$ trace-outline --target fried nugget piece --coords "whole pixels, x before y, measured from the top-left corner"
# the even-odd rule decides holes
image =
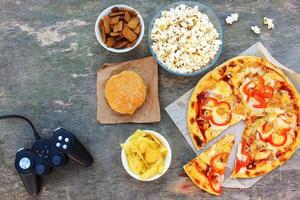
[[[106,46],[109,47],[113,47],[117,42],[115,38],[114,37],[110,37],[107,39]]]
[[[123,15],[126,13],[123,11],[119,11],[121,12],[113,12],[109,14],[110,17],[121,16],[119,15]]]
[[[125,48],[129,48],[133,46],[134,46],[134,45],[136,42],[136,40],[132,41],[134,42],[128,43],[125,47]]]
[[[112,47],[117,48],[122,48],[126,46],[129,42],[126,40],[122,40],[118,42]]]
[[[113,37],[119,36],[120,34],[120,32],[110,32],[109,35]]]
[[[136,17],[132,17],[128,23],[129,24],[127,24],[130,29],[134,30],[137,26],[139,23],[139,18]]]
[[[111,12],[120,12],[121,10],[121,9],[117,7],[113,7],[111,10]]]
[[[107,34],[110,33],[110,29],[111,31],[110,26],[110,17],[108,16],[104,16],[103,18],[103,22],[105,30],[106,35]]]
[[[113,32],[117,32],[122,31],[123,27],[123,21],[119,21],[118,24],[115,24],[113,30]]]
[[[127,11],[131,16],[136,17],[137,15],[138,14],[134,11],[130,9],[124,8],[120,8],[121,11],[125,11],[126,12]]]
[[[112,17],[110,20],[110,24],[113,25],[118,23],[119,21],[120,16],[115,16],[117,17]]]
[[[127,25],[124,25],[122,32],[122,35],[130,42],[132,42],[136,40],[137,36],[134,32],[129,29]]]
[[[104,23],[102,19],[101,19],[99,24],[100,34],[101,32],[101,37],[104,43],[106,42],[106,31],[105,33]]]
[[[141,30],[141,28],[139,24],[133,31],[135,34],[139,35]]]
[[[129,22],[131,17],[128,11],[125,11],[124,20],[128,23]]]

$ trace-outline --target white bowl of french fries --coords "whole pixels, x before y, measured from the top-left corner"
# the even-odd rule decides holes
[[[99,15],[95,24],[95,31],[96,37],[99,43],[106,49],[113,52],[118,53],[122,53],[127,52],[135,48],[140,43],[143,38],[144,34],[144,22],[140,14],[133,8],[129,6],[121,4],[116,4],[118,5],[113,5],[109,7],[102,11],[100,15]]]
[[[164,175],[170,166],[172,155],[171,149],[166,139],[160,134],[154,131],[148,130],[138,130],[130,136],[121,146],[122,147],[121,158],[123,166],[129,175],[138,180],[143,181],[152,181],[157,179]]]

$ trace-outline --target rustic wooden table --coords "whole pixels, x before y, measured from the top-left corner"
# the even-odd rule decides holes
[[[108,62],[118,62],[149,56],[145,37],[136,50],[123,54],[114,54],[103,49],[98,43],[94,34],[94,23],[101,10],[113,4],[122,2],[134,7],[142,14],[145,24],[149,23],[156,10],[171,1],[147,0],[114,1],[78,0],[54,0],[50,1],[20,0],[0,0],[0,114],[18,113],[29,117],[44,135],[48,135],[51,129],[61,126],[71,130],[91,152],[94,157],[94,164],[88,168],[83,168],[71,161],[65,166],[44,179],[41,193],[36,197],[29,197],[14,167],[15,153],[19,148],[30,145],[35,141],[30,128],[21,120],[8,120],[0,122],[0,199],[158,199],[209,199],[213,197],[190,184],[189,180],[182,176],[182,166],[194,157],[194,153],[165,112],[164,108],[195,85],[200,77],[176,77],[159,69],[159,89],[162,119],[160,123],[147,124],[101,125],[96,122],[96,90],[95,85],[96,71],[101,63]],[[257,41],[262,41],[275,58],[295,71],[300,72],[300,0],[277,0],[271,1],[257,0],[215,0],[213,1],[201,1],[216,11],[224,25],[225,39],[225,47],[218,63],[237,55]],[[150,129],[160,132],[168,139],[173,150],[173,159],[169,170],[161,179],[151,182],[139,182],[128,176],[121,164],[119,143],[124,141],[137,128]],[[298,151],[288,163],[269,174],[250,189],[225,189],[220,199],[300,199],[300,152]],[[275,30],[270,31],[262,28],[262,34],[258,36],[250,32],[250,25],[257,24],[262,27],[263,16],[274,18]],[[225,25],[224,18],[231,12],[239,12],[240,20],[232,26]],[[288,165],[293,170],[287,170]]]

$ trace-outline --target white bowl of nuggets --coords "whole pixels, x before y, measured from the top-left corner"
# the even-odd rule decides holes
[[[107,8],[101,12],[97,19],[95,26],[95,31],[96,37],[99,43],[106,49],[110,51],[118,53],[122,53],[127,52],[135,48],[141,41],[143,37],[144,33],[144,23],[142,18],[140,14],[136,10],[131,7],[125,5],[117,4],[119,5],[114,5]]]
[[[136,130],[126,141],[124,144],[121,144],[122,149],[121,156],[122,163],[125,169],[129,175],[138,180],[145,181],[151,181],[155,180],[159,178],[166,172],[170,165],[172,156],[171,151],[169,144],[165,138],[157,132],[149,130]]]
[[[173,3],[162,8],[153,18],[149,28],[148,41],[148,45],[153,56],[156,59],[160,66],[169,72],[177,75],[190,76],[199,74],[204,71],[212,68],[220,55],[223,47],[223,30],[219,20],[214,11],[208,7],[197,2],[191,2],[183,1]]]

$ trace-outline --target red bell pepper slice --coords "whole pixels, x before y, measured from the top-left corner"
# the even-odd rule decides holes
[[[220,173],[224,173],[226,162],[229,155],[229,153],[221,153],[216,155],[211,159],[210,164],[210,165],[214,170],[215,171]],[[221,167],[219,166],[221,163]]]
[[[274,146],[278,146],[277,147],[281,146],[285,144],[287,140],[287,132],[290,131],[290,128],[284,128],[286,129],[282,129],[280,133],[280,136],[284,137],[283,138],[282,142],[278,143],[276,143],[273,139],[273,134],[270,135],[266,138],[263,137],[261,132],[257,130],[258,134],[259,134],[259,138],[264,142],[267,142]],[[276,134],[278,133],[273,133]]]
[[[269,139],[269,143],[274,146],[281,146],[285,144],[287,140],[287,132],[291,129],[289,128],[285,128],[287,129],[283,129],[281,132],[281,136],[283,136],[283,139],[281,143],[275,143],[273,139],[273,136],[272,135],[268,136],[270,137]]]
[[[217,172],[213,169],[212,168],[208,175],[208,178],[210,185],[214,192],[218,193],[218,194],[222,192],[222,175]]]
[[[265,82],[262,76],[258,76],[256,80],[254,81],[252,80],[247,83],[243,88],[243,92],[247,95],[247,101],[249,101],[251,97],[255,99],[255,100],[259,102],[259,103],[253,106],[256,108],[266,108],[267,106],[266,98],[267,99],[272,97],[274,93],[274,89],[271,86],[267,85],[265,85]],[[250,87],[251,82],[252,83],[254,84],[254,87]]]
[[[225,105],[230,112],[231,108],[231,107],[229,103],[225,101],[218,101],[217,99],[210,97],[208,97],[205,102],[201,105],[200,104],[199,115],[208,120],[215,125],[219,126],[223,126],[228,124],[231,120],[232,118],[232,114],[233,113],[229,112],[227,117],[225,121],[223,122],[217,122],[209,112],[209,114],[205,114],[206,109],[204,108],[203,107],[209,103],[211,102],[213,103],[213,107],[218,107],[222,105]]]
[[[265,87],[261,89],[263,90],[257,90],[256,93],[260,96],[264,98],[272,98],[273,94],[274,94],[274,90],[271,86],[267,85],[268,86],[263,86]]]
[[[245,157],[246,155],[246,160],[241,160],[237,159],[236,162],[235,172],[237,173],[242,167],[244,167],[248,166],[251,160],[251,156],[249,152],[245,151],[245,147],[246,143],[245,140],[243,140],[241,146],[242,144],[241,149],[241,155],[242,153]]]

